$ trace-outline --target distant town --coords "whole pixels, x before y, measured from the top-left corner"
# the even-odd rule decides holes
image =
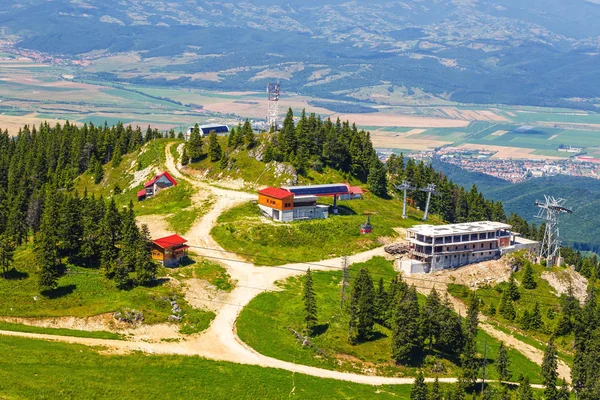
[[[559,175],[596,178],[600,180],[600,159],[580,154],[581,149],[568,147],[558,150],[574,154],[570,157],[563,159],[544,159],[538,160],[503,158],[495,158],[496,152],[487,150],[477,150],[452,147],[444,147],[437,150],[414,153],[410,155],[414,159],[426,161],[437,159],[443,162],[457,166],[467,171],[482,173],[514,183],[518,183],[530,178]]]

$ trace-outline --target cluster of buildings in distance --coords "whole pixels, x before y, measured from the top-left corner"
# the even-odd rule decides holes
[[[514,183],[518,183],[531,178],[547,176],[562,175],[600,179],[600,159],[585,155],[576,155],[563,159],[535,159],[501,158],[494,157],[497,153],[493,151],[448,147],[432,151],[421,152],[409,155],[416,160],[427,161],[434,159],[457,166],[469,172],[477,172],[496,177]],[[568,153],[573,147],[563,147],[564,151]]]

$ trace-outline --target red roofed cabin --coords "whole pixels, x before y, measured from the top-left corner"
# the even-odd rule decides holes
[[[152,242],[152,256],[153,260],[157,261],[166,267],[176,267],[182,262],[180,261],[188,256],[188,250],[189,246],[186,245],[187,240],[177,234],[154,240]]]
[[[160,190],[168,188],[177,185],[177,182],[171,177],[169,173],[165,171],[160,174],[155,176],[152,180],[149,181],[144,184],[144,189],[139,191],[137,195],[139,201],[143,200],[148,197],[156,195]]]
[[[270,187],[263,189],[258,192],[258,203],[260,208],[272,218],[275,220],[283,222],[288,222],[293,220],[294,198],[294,194],[286,190]]]

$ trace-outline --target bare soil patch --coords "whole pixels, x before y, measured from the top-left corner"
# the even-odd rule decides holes
[[[588,280],[572,268],[568,267],[567,269],[552,272],[548,271],[543,272],[541,276],[544,279],[555,289],[558,295],[569,292],[569,287],[572,287],[573,295],[583,304],[586,297],[586,293],[588,282]]]

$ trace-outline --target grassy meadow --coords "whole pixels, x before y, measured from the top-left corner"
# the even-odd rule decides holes
[[[391,331],[384,327],[376,324],[374,339],[358,345],[350,345],[347,340],[348,328],[348,315],[340,309],[340,293],[341,271],[328,271],[326,272],[313,272],[318,310],[318,325],[315,329],[316,333],[311,339],[313,347],[303,347],[288,328],[301,332],[303,328],[302,278],[292,278],[280,283],[281,291],[262,293],[252,300],[239,316],[237,324],[237,333],[243,341],[262,354],[287,361],[330,369],[363,373],[367,371],[390,376],[415,376],[420,369],[428,376],[457,376],[459,372],[458,361],[451,356],[435,351],[427,356],[420,367],[396,366],[391,360]],[[376,283],[382,276],[386,282],[395,274],[392,263],[381,257],[377,257],[365,263],[351,265],[350,270],[350,282],[361,267],[367,267]],[[540,367],[515,350],[509,348],[509,356],[512,362],[512,369],[515,379],[522,373],[528,375],[533,382],[540,383]],[[498,341],[480,330],[477,344],[479,353],[484,354],[484,344],[487,344],[488,365],[493,364],[499,345]],[[488,380],[497,378],[495,369],[491,365],[488,369]],[[424,297],[419,295],[420,301],[424,301]]]
[[[60,317],[65,316],[86,317],[115,312],[125,309],[133,309],[144,312],[144,323],[150,324],[167,322],[171,311],[170,300],[175,298],[185,314],[198,321],[194,325],[196,329],[205,330],[215,314],[206,311],[193,309],[185,300],[177,289],[161,281],[154,287],[136,287],[130,290],[118,290],[112,281],[105,278],[98,269],[72,265],[68,266],[69,270],[59,279],[58,289],[49,297],[40,295],[37,280],[37,274],[32,245],[24,245],[15,252],[14,270],[10,275],[10,279],[0,278],[0,295],[3,300],[0,304],[0,316],[29,317]]]
[[[227,250],[246,254],[256,265],[279,265],[291,262],[300,262],[317,261],[369,250],[382,245],[380,239],[396,237],[398,234],[395,228],[406,228],[421,222],[422,213],[413,209],[409,210],[409,218],[402,219],[402,202],[398,200],[387,200],[368,195],[366,199],[339,201],[339,215],[334,215],[330,212],[329,218],[324,220],[296,221],[292,223],[278,223],[265,220],[256,204],[247,203],[227,211],[221,215],[211,233],[217,242]],[[360,235],[360,225],[366,222],[366,213],[371,214],[371,222],[373,226],[373,233],[368,235]],[[329,204],[333,201],[328,198],[322,198],[318,201],[323,204]],[[442,223],[433,215],[429,223]]]
[[[84,346],[13,337],[3,337],[0,341],[0,352],[11,356],[0,358],[0,397],[10,399],[109,399],[215,399],[280,399],[284,398],[313,399],[333,398],[408,399],[411,385],[389,386],[371,386],[314,377],[281,370],[206,360],[198,357],[145,355],[140,353],[125,355],[101,355],[95,350]]]

